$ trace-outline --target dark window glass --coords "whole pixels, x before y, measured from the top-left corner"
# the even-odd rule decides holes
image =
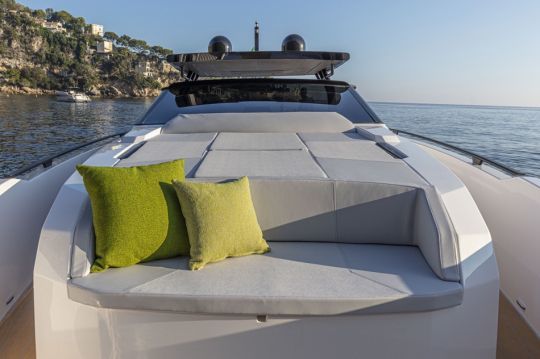
[[[161,95],[143,117],[141,124],[163,124],[179,114],[202,113],[266,112],[337,112],[355,123],[371,123],[377,120],[366,110],[367,106],[351,88],[348,84],[342,82],[326,81],[269,79],[240,79],[236,80],[212,80],[192,82],[184,82],[173,85],[163,91]]]

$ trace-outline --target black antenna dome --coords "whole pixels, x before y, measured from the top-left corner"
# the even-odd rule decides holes
[[[282,51],[305,51],[305,47],[306,48],[304,39],[301,36],[297,34],[293,34],[286,36],[282,43]]]
[[[232,44],[228,38],[224,36],[214,36],[210,41],[208,45],[208,52],[214,54],[227,53],[232,51]]]

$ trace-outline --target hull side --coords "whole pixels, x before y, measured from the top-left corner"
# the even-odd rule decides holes
[[[42,226],[59,189],[68,177],[73,173],[75,165],[85,161],[94,151],[88,151],[64,162],[48,170],[29,180],[25,180],[14,178],[8,179],[0,183],[0,261],[2,268],[0,275],[0,321],[11,309],[19,299],[32,284],[32,274],[38,242]]]
[[[498,176],[491,174],[457,158],[427,146],[423,146],[425,150],[448,166],[465,184],[471,193],[479,208],[488,226],[493,239],[494,248],[499,266],[501,291],[528,323],[540,339],[540,271],[540,261],[538,257],[540,250],[540,235],[538,231],[538,222],[540,218],[540,187],[525,179],[518,177]]]

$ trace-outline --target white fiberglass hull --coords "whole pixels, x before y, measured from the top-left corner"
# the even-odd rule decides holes
[[[59,189],[68,177],[73,173],[75,165],[82,162],[94,152],[88,151],[59,164],[28,180],[15,178],[0,180],[0,261],[2,270],[0,272],[0,322],[14,306],[18,300],[32,284],[32,274],[38,242],[42,226]]]
[[[57,101],[61,102],[82,103],[86,103],[91,101],[90,97],[84,94],[72,93],[61,92],[57,93]]]
[[[540,339],[540,233],[538,229],[538,223],[540,219],[540,185],[534,183],[535,179],[528,179],[521,177],[511,177],[492,169],[488,172],[481,169],[451,155],[428,146],[423,146],[425,150],[449,167],[465,184],[476,202],[489,228],[491,234],[499,268],[501,292],[505,295],[530,326]]]

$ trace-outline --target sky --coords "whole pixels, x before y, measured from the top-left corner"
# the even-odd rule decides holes
[[[216,35],[225,35],[231,40],[234,50],[250,50],[253,46],[253,24],[259,20],[261,31],[260,50],[279,50],[284,36],[296,32],[305,39],[308,50],[343,51],[351,53],[351,60],[338,69],[333,78],[355,84],[359,93],[369,101],[540,107],[540,0],[501,1],[497,0],[369,0],[333,0],[329,1],[265,0],[178,1],[170,0],[18,0],[31,8],[65,10],[76,16],[82,16],[90,23],[104,24],[106,30],[145,40],[150,44],[170,48],[177,52],[205,52],[209,40]]]

